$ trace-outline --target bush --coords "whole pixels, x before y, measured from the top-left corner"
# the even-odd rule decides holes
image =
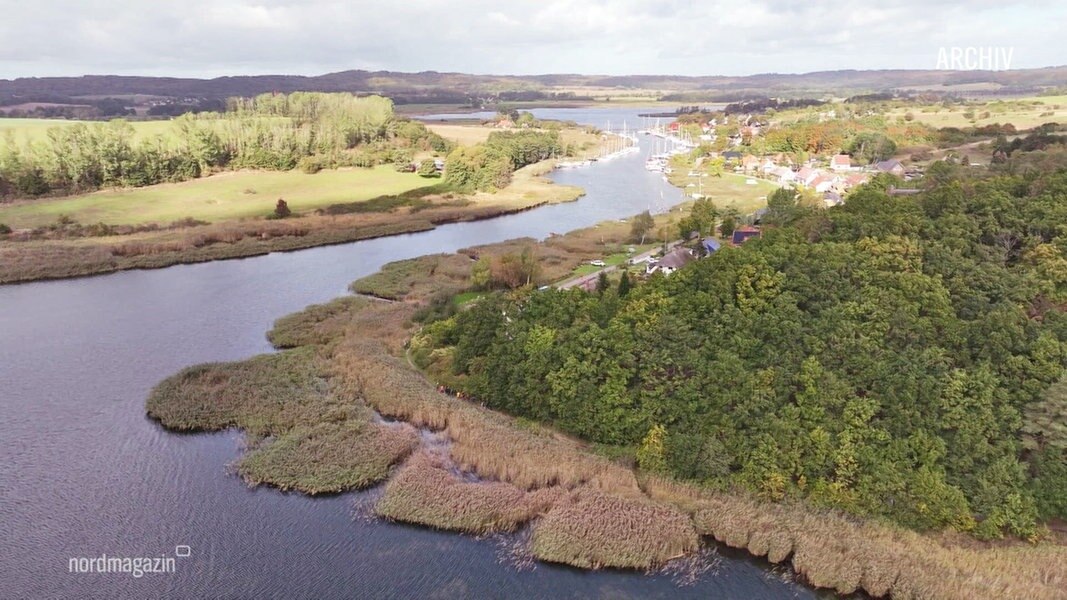
[[[440,175],[436,167],[435,159],[425,159],[420,164],[417,171],[418,175],[426,178],[439,177]]]
[[[9,234],[13,231],[12,230],[8,225],[1,223],[0,224],[0,235],[5,235]]]
[[[327,158],[320,156],[308,156],[301,159],[298,163],[298,168],[303,172],[307,174],[313,174],[317,173],[327,166]]]
[[[277,218],[285,218],[290,217],[292,213],[287,204],[283,199],[278,199],[276,206],[274,210],[274,216]]]

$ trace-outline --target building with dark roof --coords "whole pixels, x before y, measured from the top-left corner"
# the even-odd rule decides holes
[[[736,246],[740,245],[752,238],[761,236],[761,231],[758,227],[752,226],[743,226],[736,229],[732,234],[731,243]]]

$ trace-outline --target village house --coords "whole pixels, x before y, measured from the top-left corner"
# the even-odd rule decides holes
[[[897,159],[890,159],[889,160],[877,162],[874,166],[877,171],[891,174],[898,177],[903,177],[905,173],[905,168]]]
[[[812,168],[808,166],[804,166],[796,173],[795,180],[799,183],[806,186],[810,186],[812,181],[819,175],[820,171],[817,169]]]
[[[657,263],[650,263],[646,268],[646,273],[650,274],[658,271],[665,275],[669,275],[691,261],[695,260],[695,257],[690,249],[682,247],[677,247],[655,262]]]
[[[796,175],[790,168],[782,166],[774,169],[770,174],[775,178],[776,178],[780,185],[786,185],[795,181]]]
[[[738,246],[752,238],[761,237],[761,231],[758,227],[745,225],[738,228],[733,232],[731,239],[731,245]]]
[[[744,156],[741,161],[742,168],[746,171],[754,171],[758,169],[761,161],[758,157],[749,154]]]
[[[839,154],[832,157],[831,160],[830,168],[835,171],[847,171],[851,170],[851,157],[846,154]]]
[[[846,188],[853,188],[866,183],[869,181],[870,177],[869,173],[851,173],[845,177]]]

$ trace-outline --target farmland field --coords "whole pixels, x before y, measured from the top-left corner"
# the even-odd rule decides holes
[[[21,145],[27,142],[47,141],[47,133],[49,129],[60,127],[69,127],[80,123],[89,125],[93,124],[104,123],[104,121],[88,121],[53,119],[16,118],[0,118],[0,142],[11,131],[14,136],[15,141]],[[167,120],[155,120],[151,121],[131,121],[135,134],[135,139],[141,139],[159,135],[167,135],[173,126],[172,122]]]
[[[963,127],[988,125],[995,123],[1010,123],[1019,129],[1028,129],[1048,122],[1067,123],[1067,96],[1047,96],[1005,100],[996,100],[982,103],[945,107],[941,105],[905,107],[895,109],[886,114],[891,118],[902,117],[910,112],[915,121],[935,127]]]
[[[323,171],[312,176],[299,171],[249,171],[229,172],[184,182],[139,188],[108,190],[66,198],[33,200],[0,206],[0,222],[15,228],[34,227],[55,222],[59,215],[67,215],[82,223],[132,224],[156,222],[165,223],[188,217],[212,222],[270,214],[279,198],[284,198],[293,212],[303,212],[337,203],[362,201],[384,195],[395,194],[434,183],[413,173],[398,173],[391,166],[373,169],[346,169]]]

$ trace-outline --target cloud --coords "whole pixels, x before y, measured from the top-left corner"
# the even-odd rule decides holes
[[[511,2],[422,0],[345,2],[333,0],[190,0],[180,3],[153,3],[124,0],[84,0],[80,2],[0,0],[0,78],[97,73],[192,76],[275,73],[313,74],[355,68],[413,71],[431,70],[481,73],[720,74],[885,68],[932,68],[942,46],[1013,46],[1016,68],[1065,64],[1057,26],[1067,18],[1067,6],[1058,2],[1035,2],[1023,7],[987,0],[936,2],[908,0],[851,8],[843,2],[766,0],[752,2],[679,0],[515,0]]]

